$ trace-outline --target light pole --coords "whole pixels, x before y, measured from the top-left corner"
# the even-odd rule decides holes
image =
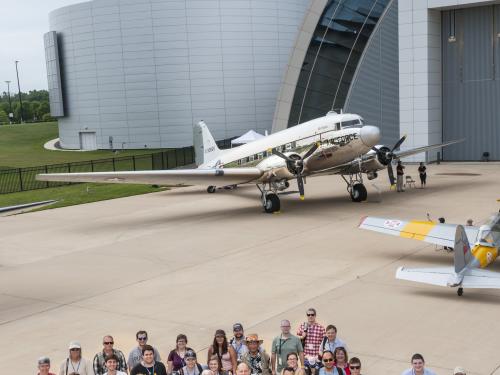
[[[19,61],[16,60],[15,62],[17,79],[18,86],[18,90],[20,105],[20,123],[23,123],[23,110],[21,94],[19,79],[18,69],[18,65]]]
[[[10,82],[12,81],[4,81],[7,83],[8,89],[8,95],[9,109],[9,113],[8,115],[9,119],[9,123],[12,124],[13,115],[12,111],[12,107],[10,93]]]

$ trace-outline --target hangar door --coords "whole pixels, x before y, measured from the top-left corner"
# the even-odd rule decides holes
[[[484,152],[489,153],[491,160],[500,160],[500,5],[459,9],[442,12],[442,36],[443,124],[443,141],[466,137],[466,141],[459,145],[448,147],[443,150],[443,160],[480,160]]]

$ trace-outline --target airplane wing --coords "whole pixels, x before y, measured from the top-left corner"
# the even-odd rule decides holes
[[[440,286],[448,286],[448,282],[454,274],[454,266],[448,267],[424,268],[411,268],[399,267],[396,273],[396,278],[399,279],[410,281],[423,283]]]
[[[391,219],[375,217],[365,217],[360,221],[359,228],[400,237],[414,239],[441,246],[454,247],[455,241],[456,225],[452,224],[442,224],[429,221],[407,221],[396,219]],[[464,228],[471,246],[475,243],[478,231],[477,227],[468,226]]]
[[[461,139],[447,142],[440,144],[430,145],[402,151],[397,151],[393,152],[394,156],[395,159],[399,159],[431,150],[436,149],[463,142],[465,138]]]
[[[76,173],[39,174],[36,178],[40,181],[84,182],[101,183],[119,183],[142,184],[175,185],[197,185],[210,186],[208,185],[220,186],[249,183],[258,179],[262,176],[263,172],[257,168],[228,168],[226,169],[190,169],[168,170],[138,171],[108,172]]]

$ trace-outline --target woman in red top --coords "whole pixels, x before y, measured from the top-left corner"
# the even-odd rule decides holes
[[[40,357],[38,360],[38,371],[39,369],[38,375],[56,375],[50,372],[49,373],[50,367],[50,359],[47,357]]]
[[[348,355],[344,347],[337,347],[334,351],[334,360],[335,366],[343,369],[344,370],[344,374],[348,375],[352,375],[349,367],[348,359]]]

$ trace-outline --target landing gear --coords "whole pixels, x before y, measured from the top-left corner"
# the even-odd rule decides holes
[[[207,193],[215,193],[216,191],[216,186],[208,186],[207,191]]]
[[[464,295],[463,294],[463,288],[461,287],[459,287],[457,291],[457,295],[460,296]]]
[[[261,197],[263,208],[266,213],[272,213],[280,211],[280,200],[276,192],[277,192],[276,185],[270,184],[268,189],[266,189],[266,184],[263,184],[262,187],[258,185],[257,186],[261,193]]]
[[[367,200],[367,190],[363,183],[362,173],[358,172],[357,173],[349,174],[349,180],[347,180],[345,176],[341,175],[347,185],[347,190],[353,202],[361,202]]]
[[[271,213],[278,212],[280,209],[280,200],[277,194],[271,193],[270,193],[265,196],[263,206],[266,213]]]
[[[354,185],[353,184],[350,194],[352,201],[357,202],[361,202],[366,200],[367,198],[367,191],[365,187],[362,183],[359,183]]]

